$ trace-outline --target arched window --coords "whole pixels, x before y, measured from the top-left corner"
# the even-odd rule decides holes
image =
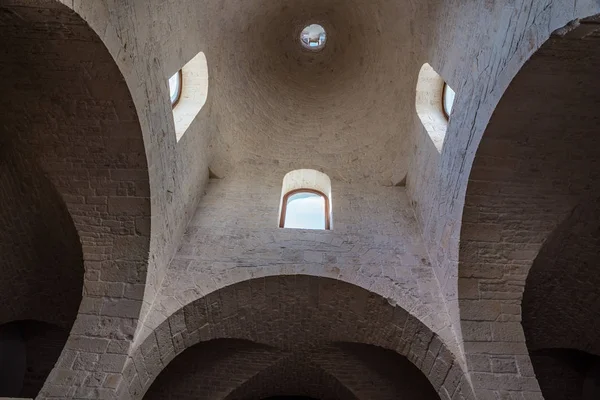
[[[424,128],[425,128],[438,152],[441,153],[449,121],[449,116],[451,112],[455,94],[451,87],[447,85],[444,79],[426,62],[422,67],[419,73],[416,90],[416,110]]]
[[[443,96],[443,101],[442,99],[444,113],[445,113],[446,118],[449,118],[452,112],[452,110],[456,94],[454,90],[446,83],[444,83]]]
[[[169,80],[169,87],[171,104],[173,108],[177,105],[181,97],[182,90],[183,84],[183,75],[182,70],[180,70],[172,76]]]
[[[310,229],[315,229],[326,230],[330,229],[329,212],[329,200],[327,196],[320,191],[309,189],[298,189],[289,192],[284,196],[281,215],[280,227],[285,228]]]
[[[316,170],[306,169],[302,169],[289,172],[284,178],[280,204],[279,223],[279,227],[284,228],[327,230],[332,229],[332,216],[331,185],[329,177],[325,174]]]
[[[200,52],[188,62],[176,73],[170,77],[168,81],[169,85],[170,99],[172,106],[173,118],[175,127],[175,131],[177,142],[181,139],[192,123],[199,114],[207,99],[208,93],[208,69],[207,60],[203,52]]]

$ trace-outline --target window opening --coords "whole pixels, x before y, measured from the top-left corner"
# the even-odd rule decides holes
[[[330,229],[329,210],[329,201],[326,195],[321,192],[310,189],[298,189],[290,192],[285,195],[283,200],[280,227],[285,228],[307,229],[326,230]]]
[[[305,27],[302,31],[300,35],[300,41],[304,48],[311,50],[320,50],[324,48],[327,39],[327,35],[325,29],[320,25],[316,24],[312,24]]]
[[[175,107],[179,101],[181,97],[183,80],[183,75],[182,70],[180,70],[172,76],[169,80],[170,99],[172,107]]]
[[[204,52],[199,52],[176,73],[169,80],[169,88],[172,105],[173,120],[175,127],[176,140],[178,141],[182,138],[199,114],[206,102],[208,94],[208,85],[209,81],[207,60]]]
[[[443,108],[446,118],[449,118],[452,112],[452,110],[456,94],[454,90],[446,83],[444,83],[443,96]]]
[[[453,90],[447,85],[445,81],[433,68],[430,64],[424,63],[420,70],[417,82],[415,100],[416,112],[425,130],[431,139],[437,151],[441,154],[445,137],[449,122],[449,116],[452,110],[452,104],[455,94]]]

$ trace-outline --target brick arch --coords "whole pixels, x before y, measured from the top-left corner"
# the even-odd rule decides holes
[[[2,33],[0,69],[0,103],[2,107],[0,146],[14,146],[36,162],[61,196],[76,228],[81,245],[85,270],[83,296],[78,315],[60,360],[47,382],[43,393],[61,397],[77,396],[109,389],[98,389],[97,384],[122,367],[141,310],[146,278],[150,237],[150,194],[147,161],[140,123],[127,85],[119,69],[101,39],[79,15],[58,1],[34,2],[18,0],[2,6]],[[80,371],[73,371],[73,359],[97,360],[79,365]]]
[[[404,357],[400,357],[397,353],[374,346],[354,343],[335,343],[304,350],[300,352],[286,354],[268,367],[260,371],[230,393],[225,399],[230,400],[242,400],[272,397],[278,395],[296,396],[300,395],[322,399],[382,399],[405,398],[436,399],[440,398],[420,371]]]
[[[218,339],[199,343],[187,349],[172,361],[158,377],[143,398],[147,400],[160,399],[175,399],[179,400],[194,399],[256,399],[277,396],[306,396],[321,399],[381,399],[404,398],[439,399],[426,377],[405,358],[392,351],[369,345],[354,343],[333,343],[308,347],[297,351],[288,351],[243,340]]]
[[[179,355],[158,377],[144,397],[145,400],[159,399],[163,400],[175,399],[179,400],[194,399],[230,399],[250,396],[254,398],[270,397],[266,383],[277,383],[275,389],[278,394],[289,393],[303,394],[318,398],[332,399],[337,398],[356,400],[354,395],[334,377],[324,371],[317,365],[307,360],[273,347],[259,344],[244,340],[228,339],[217,339],[198,343]]]
[[[584,21],[580,28],[573,30],[565,29],[550,38],[521,69],[504,94],[493,115],[480,142],[470,174],[463,213],[459,254],[459,276],[458,291],[462,332],[469,370],[478,395],[505,395],[513,391],[538,393],[540,389],[529,358],[521,323],[521,301],[527,275],[544,242],[578,203],[595,191],[599,182],[597,164],[600,160],[600,143],[596,134],[595,111],[600,101],[598,81],[593,71],[600,65],[600,37],[594,31],[600,28],[594,21]]]
[[[278,396],[286,396],[303,397],[326,400],[356,400],[360,398],[334,376],[320,366],[301,357],[287,356],[257,373],[226,396],[224,400],[234,400],[263,399],[272,398]]]
[[[153,330],[139,347],[134,350],[123,373],[133,400],[141,398],[160,372],[179,354],[187,348],[203,341],[226,338],[247,340],[287,351],[298,351],[309,346],[338,341],[370,344],[390,350],[408,358],[428,379],[435,390],[443,397],[451,397],[458,392],[469,399],[469,385],[459,364],[439,337],[416,318],[403,309],[392,305],[385,298],[359,287],[333,279],[301,275],[262,277],[240,282],[212,292],[184,306]]]

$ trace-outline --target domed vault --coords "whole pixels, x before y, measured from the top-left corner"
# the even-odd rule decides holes
[[[414,89],[419,66],[417,54],[422,50],[415,22],[419,18],[420,8],[409,2],[363,1],[328,1],[306,0],[284,3],[261,0],[252,2],[226,2],[225,7],[236,7],[235,12],[223,12],[213,24],[208,57],[212,57],[211,84],[218,135],[213,145],[214,155],[211,167],[218,175],[229,173],[235,166],[264,164],[272,168],[280,167],[284,171],[307,166],[328,171],[332,178],[350,181],[365,179],[386,185],[398,183],[406,174],[411,138],[416,116],[414,112]],[[300,44],[300,33],[305,26],[315,23],[322,25],[327,32],[327,43],[321,51],[309,51]]]

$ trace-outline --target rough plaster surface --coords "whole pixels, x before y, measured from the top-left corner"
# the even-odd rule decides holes
[[[502,261],[502,276],[493,268],[472,272],[473,257],[486,257],[485,250],[468,251],[470,244],[494,241],[498,231],[480,214],[469,214],[477,185],[468,184],[470,176],[479,179],[470,169],[477,153],[483,175],[506,149],[481,140],[490,136],[486,127],[505,89],[526,61],[555,31],[573,20],[600,12],[598,0],[482,2],[473,1],[379,2],[300,1],[293,4],[225,1],[111,1],[63,0],[68,9],[51,0],[1,0],[0,28],[3,34],[1,68],[2,135],[0,146],[24,142],[61,197],[79,233],[86,270],[84,298],[70,339],[41,398],[129,398],[129,388],[136,397],[149,381],[131,360],[180,315],[182,307],[231,285],[257,276],[303,274],[327,276],[361,286],[406,309],[457,356],[452,366],[467,365],[477,398],[540,398],[520,324],[520,300],[527,272],[543,241],[579,200],[558,202],[546,191],[537,207],[539,224],[523,234],[511,228],[508,242],[517,244],[516,262]],[[347,219],[338,238],[304,233],[287,237],[271,226],[272,203],[278,176],[296,168],[317,168],[349,190],[340,192],[362,205],[355,218],[374,221],[372,226],[333,209]],[[208,101],[181,140],[177,143],[165,80],[201,50],[207,55],[210,79]],[[441,155],[416,116],[414,94],[418,70],[427,61],[458,93]],[[209,168],[246,190],[259,187],[268,194],[255,194],[258,206],[210,199],[211,193],[238,195],[241,191],[208,189],[206,205],[215,217],[197,212],[204,220],[184,231],[201,199]],[[327,50],[308,58],[294,46],[295,30],[308,18],[322,19],[330,35]],[[581,40],[589,26],[575,22],[559,32],[563,40]],[[524,215],[521,202],[498,204],[498,214]],[[565,185],[581,178],[578,163],[560,174]],[[535,189],[519,163],[506,161],[509,170]],[[392,195],[380,188],[401,182],[408,171],[406,191],[390,188]],[[402,262],[391,271],[382,266],[400,252]],[[248,171],[265,178],[266,186],[246,181]],[[539,147],[569,149],[572,143],[558,142]],[[407,269],[406,256],[425,261]],[[563,120],[551,129],[572,130]],[[253,213],[254,218],[236,217],[238,210]],[[161,362],[151,366],[154,376],[164,367]],[[91,198],[106,196],[106,203],[90,203]],[[558,52],[568,58],[572,42]],[[422,371],[432,382],[439,373]],[[346,238],[359,246],[345,249]],[[519,120],[509,113],[498,119]],[[467,391],[452,390],[457,399]],[[568,77],[585,73],[575,68]],[[189,267],[199,261],[201,272]],[[224,211],[228,226],[221,226]]]

